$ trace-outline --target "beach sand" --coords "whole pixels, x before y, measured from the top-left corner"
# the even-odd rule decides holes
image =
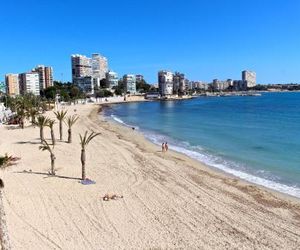
[[[300,249],[300,204],[298,200],[294,200],[218,172],[207,167],[198,162],[178,153],[170,151],[163,154],[159,146],[154,145],[144,139],[137,131],[108,122],[98,113],[99,105],[88,104],[68,107],[70,114],[74,114],[75,107],[80,118],[73,128],[73,143],[58,142],[55,148],[57,177],[50,177],[46,174],[50,168],[50,157],[48,152],[39,151],[39,128],[29,127],[23,130],[4,127],[0,127],[0,154],[8,153],[22,158],[18,164],[0,172],[5,184],[3,194],[7,225],[11,243],[13,249]],[[81,175],[80,149],[78,133],[83,133],[87,129],[102,133],[87,146],[87,161],[86,165],[87,177],[95,181],[95,185],[82,185],[78,182]],[[108,201],[101,200],[106,193],[124,195],[120,199]],[[48,127],[45,132],[46,138],[51,139]],[[64,126],[64,139],[67,140],[67,130]],[[58,127],[56,123],[55,132],[58,139]]]

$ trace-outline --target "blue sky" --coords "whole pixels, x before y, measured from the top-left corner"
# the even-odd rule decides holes
[[[53,0],[49,1],[39,0],[0,0],[0,80],[4,78],[5,73],[26,71],[38,64],[53,65],[56,80],[71,80],[70,55],[76,53],[89,55],[95,51],[105,55],[109,60],[109,66],[121,76],[125,73],[143,74],[148,82],[153,83],[157,81],[157,71],[161,69],[184,72],[190,80],[210,81],[214,78],[225,79],[229,78],[240,79],[242,70],[249,69],[257,72],[258,83],[270,83],[300,82],[300,0],[182,0],[112,0],[108,1],[94,0],[77,1],[73,0]]]

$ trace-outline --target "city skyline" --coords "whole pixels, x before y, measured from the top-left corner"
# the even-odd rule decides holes
[[[71,5],[70,1],[59,2],[54,1],[36,6],[37,1],[30,0],[25,3],[21,1],[7,2],[0,3],[1,9],[6,10],[1,14],[0,19],[3,28],[0,43],[2,49],[0,62],[0,80],[3,81],[6,73],[20,72],[30,68],[34,65],[44,64],[54,66],[54,80],[71,81],[70,56],[75,53],[87,55],[99,52],[109,59],[110,63],[109,68],[121,76],[125,74],[143,74],[148,83],[157,83],[157,71],[166,70],[185,72],[187,79],[211,82],[213,78],[223,79],[239,79],[241,69],[247,69],[255,71],[258,76],[257,83],[281,83],[300,82],[300,59],[299,45],[300,41],[299,33],[300,21],[296,19],[300,8],[300,4],[297,0],[283,1],[252,1],[251,4],[235,0],[200,3],[196,1],[191,1],[184,3],[180,1],[151,1],[151,3],[143,3],[136,1],[101,3],[89,0],[82,6]],[[100,9],[114,10],[114,12],[102,11],[97,15],[88,14],[91,10]],[[44,8],[47,15],[51,15],[50,19],[42,15],[38,8]],[[134,17],[125,15],[130,9],[135,13]],[[76,14],[79,10],[82,17],[90,17],[76,19]],[[184,14],[182,19],[175,15],[179,11]],[[38,29],[43,25],[47,25],[47,29]],[[7,39],[18,36],[23,39]],[[13,17],[8,13],[14,13]]]

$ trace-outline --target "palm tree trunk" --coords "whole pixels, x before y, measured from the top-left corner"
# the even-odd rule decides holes
[[[72,132],[70,127],[68,130],[68,143],[71,143],[72,141]]]
[[[3,197],[2,190],[0,190],[0,239],[1,249],[3,250],[7,250],[11,249],[10,243],[9,239],[8,234],[5,217],[5,214],[3,204]]]
[[[53,146],[56,144],[54,132],[53,128],[51,128],[51,137]]]
[[[52,152],[50,156],[51,158],[51,174],[54,175],[55,175],[55,159],[56,159],[54,154]]]
[[[62,125],[62,120],[60,120],[59,122],[59,126],[60,138],[61,142],[62,140],[63,135],[62,132],[63,134]]]
[[[21,118],[20,121],[20,125],[23,130],[24,128],[24,118]]]
[[[44,139],[44,134],[43,127],[40,127],[40,135],[41,143]]]
[[[86,158],[85,149],[82,149],[81,152],[81,156],[82,170],[82,180],[85,180],[86,178],[85,166]]]

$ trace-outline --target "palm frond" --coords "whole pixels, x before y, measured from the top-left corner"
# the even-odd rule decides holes
[[[53,127],[56,122],[55,120],[49,119],[48,124],[49,127],[52,128],[53,128]]]
[[[86,145],[94,138],[102,133],[95,133],[93,130],[87,139],[86,144]]]
[[[90,132],[92,133],[88,135],[88,131],[85,131],[85,133],[83,137],[81,134],[79,134],[80,138],[80,143],[82,148],[83,148],[88,145],[91,140],[97,136],[101,134],[102,133],[95,133],[94,131]]]
[[[42,115],[39,115],[36,119],[35,123],[34,121],[35,125],[36,125],[40,127],[43,127],[48,126],[50,120],[49,118]]]
[[[59,121],[63,121],[64,120],[67,113],[67,109],[66,111],[60,110],[62,111],[54,111],[54,113],[56,117]]]
[[[65,122],[70,129],[76,122],[79,118],[77,115],[75,115],[67,117],[67,122]]]
[[[85,133],[83,137],[80,133],[80,143],[82,147],[83,148],[84,148],[86,144],[86,140],[88,131],[85,131]]]
[[[40,146],[39,147],[40,150],[45,151],[47,150],[48,151],[51,153],[52,153],[52,150],[50,146],[47,142],[46,140],[42,140],[42,145]],[[51,147],[54,148],[54,146]]]

